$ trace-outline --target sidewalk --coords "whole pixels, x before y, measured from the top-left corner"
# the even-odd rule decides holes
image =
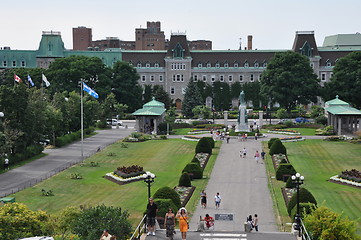
[[[244,223],[248,215],[258,214],[259,220],[259,232],[276,232],[278,231],[272,204],[265,167],[261,159],[257,165],[254,156],[256,150],[262,152],[261,143],[262,140],[267,140],[270,138],[256,140],[252,139],[243,142],[232,138],[228,144],[224,140],[208,184],[205,190],[208,196],[206,209],[201,208],[199,204],[190,222],[190,230],[196,231],[200,215],[204,217],[207,213],[213,217],[217,214],[233,214],[233,221],[215,220],[215,231],[244,231]],[[219,209],[215,209],[214,196],[219,191],[222,201]],[[245,146],[247,150],[247,158],[240,158],[240,152]]]
[[[82,161],[81,154],[81,142],[79,141],[61,148],[53,149],[47,149],[43,152],[49,155],[17,168],[11,170],[0,175],[0,198],[22,190],[29,187],[33,186],[37,183],[50,177],[63,170],[68,168],[76,163]],[[115,128],[107,130],[101,130],[94,136],[84,139],[83,150],[84,148],[84,159],[94,154],[98,149],[102,149],[107,146],[129,135],[134,129],[124,128],[120,128],[118,129]]]

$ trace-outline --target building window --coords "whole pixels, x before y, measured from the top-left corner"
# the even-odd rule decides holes
[[[198,66],[198,68],[202,68],[202,63],[199,63]]]
[[[224,66],[224,68],[228,68],[229,67],[228,63],[225,63]]]
[[[257,61],[254,65],[255,68],[258,68],[259,67],[259,63]]]
[[[181,82],[184,82],[184,75],[182,73],[181,78]]]
[[[327,67],[331,67],[332,66],[331,62],[328,61],[326,64]]]
[[[177,82],[180,82],[181,78],[180,80],[180,74],[177,74],[177,79],[176,77]]]
[[[267,67],[267,63],[265,61],[263,64],[264,69],[265,68]]]
[[[234,68],[238,68],[239,66],[239,64],[238,63],[234,63]]]
[[[186,92],[186,88],[182,87],[182,94],[184,95]]]
[[[154,82],[154,76],[152,74],[150,77],[150,82]]]
[[[155,68],[159,68],[159,64],[157,62],[154,66]]]
[[[321,74],[321,79],[322,81],[326,81],[326,74],[324,73]]]
[[[262,75],[263,74],[259,74],[258,77],[258,81],[261,81]]]
[[[247,61],[245,64],[244,62],[244,67],[247,68],[249,67],[249,63]]]
[[[141,62],[140,64],[139,62],[137,65],[138,68],[141,68],[142,66]]]
[[[218,64],[217,62],[215,65],[216,68],[219,68],[220,66],[219,62]]]
[[[254,82],[254,75],[252,73],[250,76],[250,82]]]
[[[220,75],[220,82],[224,82],[224,76],[222,75]]]
[[[141,81],[144,82],[146,81],[146,76],[144,75],[142,75],[142,77]]]
[[[12,67],[16,67],[16,61],[12,61]]]
[[[22,60],[21,63],[21,67],[25,67],[26,65],[24,60]]]
[[[312,63],[310,63],[310,66],[313,70],[314,68],[314,64]]]
[[[163,82],[163,75],[159,75],[159,82]]]
[[[194,81],[196,81],[197,83],[198,79],[198,75],[194,75],[193,77]]]
[[[175,88],[174,87],[170,87],[170,94],[173,95],[175,94]]]
[[[5,59],[3,62],[3,67],[7,67],[7,61]]]
[[[239,81],[242,82],[243,82],[243,75],[240,75],[239,77]]]
[[[172,75],[174,76],[171,78],[173,78],[173,82],[177,81],[176,80],[176,75]]]
[[[212,75],[211,78],[211,82],[215,82],[215,75]]]
[[[183,70],[186,70],[186,64],[182,64]]]
[[[205,83],[207,80],[207,76],[205,75],[204,76],[203,74],[202,79]]]
[[[233,76],[231,75],[228,76],[228,81],[231,82],[233,81]]]
[[[211,64],[209,63],[207,63],[207,68],[210,68],[211,66]]]
[[[172,62],[171,66],[171,70],[174,70],[174,64]]]

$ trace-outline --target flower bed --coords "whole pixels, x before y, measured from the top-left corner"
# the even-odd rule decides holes
[[[208,153],[198,153],[195,155],[195,159],[196,158],[199,160],[200,164],[200,165],[203,169],[205,168],[208,161],[210,157],[210,154]]]
[[[193,187],[176,186],[174,189],[179,195],[180,196],[181,204],[183,207],[186,206],[187,203],[191,197],[195,189],[195,187],[191,186]]]
[[[300,136],[296,136],[294,137],[290,137],[280,138],[281,142],[293,142],[306,140],[302,137]]]
[[[273,164],[275,170],[277,170],[279,165],[283,162],[285,163],[289,163],[289,161],[287,155],[281,154],[275,154],[272,156],[272,160]]]
[[[190,134],[199,134],[206,133],[210,133],[210,130],[206,129],[194,129],[189,132],[187,133]]]
[[[299,135],[301,134],[297,131],[288,129],[272,129],[274,130],[270,130],[267,132],[272,133],[280,134],[295,135]]]
[[[281,188],[283,197],[285,202],[285,205],[288,206],[288,204],[296,190],[297,189],[289,188]]]
[[[142,180],[144,179],[143,176],[144,173],[148,174],[148,175],[153,173],[149,172],[145,172],[143,171],[142,173],[136,176],[126,178],[122,178],[122,177],[117,175],[113,173],[107,173],[104,178],[105,178],[116,183],[121,185],[132,182]]]
[[[203,137],[189,135],[185,135],[182,139],[184,140],[191,141],[198,141]]]
[[[338,183],[345,184],[361,188],[361,172],[355,169],[353,169],[349,171],[347,170],[343,171],[341,174],[334,176],[330,178],[330,181]]]
[[[361,183],[356,182],[349,180],[337,177],[339,176],[337,175],[334,176],[329,179],[330,182],[332,182],[340,184],[352,186],[354,187],[361,188]]]

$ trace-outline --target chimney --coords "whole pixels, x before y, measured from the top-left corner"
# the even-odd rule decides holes
[[[252,35],[248,35],[248,46],[247,50],[252,50],[252,40],[253,36]]]

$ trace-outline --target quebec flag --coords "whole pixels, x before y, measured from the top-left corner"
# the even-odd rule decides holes
[[[95,98],[98,98],[99,97],[97,93],[86,84],[83,82],[83,90],[87,92],[92,96]]]

